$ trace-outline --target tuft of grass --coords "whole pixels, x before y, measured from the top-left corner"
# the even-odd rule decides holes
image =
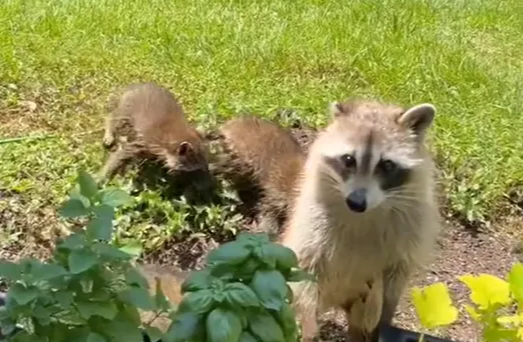
[[[491,1],[437,0],[354,0],[253,1],[229,0],[154,0],[146,2],[134,0],[3,0],[0,7],[0,138],[5,139],[53,134],[54,138],[0,144],[0,189],[14,190],[45,205],[57,205],[73,182],[76,169],[81,166],[94,173],[102,164],[101,131],[107,98],[115,87],[134,82],[153,80],[172,88],[180,97],[190,119],[204,126],[213,125],[243,110],[272,118],[280,108],[291,108],[308,124],[320,127],[327,121],[326,109],[329,102],[353,95],[370,96],[406,105],[433,102],[439,110],[431,142],[442,170],[444,186],[452,211],[471,221],[486,219],[502,206],[504,194],[523,181],[523,154],[517,152],[522,145],[520,134],[523,129],[523,69],[521,37],[523,33],[523,2],[516,0]]]

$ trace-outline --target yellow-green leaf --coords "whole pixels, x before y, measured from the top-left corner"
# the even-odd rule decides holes
[[[420,322],[425,328],[430,329],[451,324],[458,318],[458,309],[453,305],[446,286],[442,282],[433,284],[422,289],[417,287],[412,289],[412,299]]]
[[[499,323],[506,326],[511,326],[516,327],[514,326],[520,327],[523,323],[523,315],[519,313],[519,315],[506,316],[502,316],[497,318],[498,323]]]
[[[470,298],[472,302],[479,306],[480,310],[486,310],[497,305],[508,305],[511,301],[509,283],[498,277],[488,274],[480,274],[479,276],[467,275],[459,277],[459,280],[465,284],[471,290]]]
[[[510,289],[514,298],[516,299],[521,306],[523,306],[523,265],[520,263],[515,263],[512,267],[510,272],[508,276],[508,280],[510,285]]]
[[[474,320],[477,322],[480,322],[481,320],[481,314],[477,312],[475,308],[470,305],[466,304],[464,306],[465,309],[469,314],[472,318]]]

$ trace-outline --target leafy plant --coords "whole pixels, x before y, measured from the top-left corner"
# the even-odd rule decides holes
[[[297,258],[292,250],[271,242],[266,234],[239,234],[236,240],[225,244],[210,252],[206,269],[193,272],[182,285],[183,300],[175,310],[156,283],[155,295],[151,295],[148,282],[132,264],[133,259],[141,253],[135,244],[118,248],[111,244],[113,233],[113,223],[116,208],[130,203],[131,198],[126,192],[113,188],[99,189],[93,178],[84,171],[80,171],[77,180],[79,187],[73,190],[70,197],[60,208],[59,213],[66,218],[77,220],[77,231],[59,242],[50,260],[42,262],[34,259],[23,260],[19,263],[0,262],[0,277],[6,280],[9,287],[5,306],[0,308],[0,326],[2,334],[8,337],[8,341],[35,341],[142,342],[144,333],[150,341],[178,342],[188,341],[234,342],[238,341],[283,342],[297,341],[299,330],[291,304],[293,292],[286,282],[312,280],[310,275],[297,268]],[[155,319],[143,325],[139,311],[152,311],[157,318],[166,312],[173,320],[166,334],[151,325]]]
[[[464,308],[475,322],[481,326],[482,334],[482,340],[486,342],[505,341],[523,341],[523,264],[515,263],[505,280],[490,274],[468,275],[459,276],[459,280],[467,286],[470,291],[470,304],[465,304]],[[422,290],[418,288],[413,289],[412,297],[421,325],[427,329],[431,329],[452,324],[457,318],[458,314],[457,309],[453,306],[446,286],[442,283],[436,283]]]
[[[24,259],[20,263],[4,262],[0,263],[0,277],[6,280],[9,288],[5,307],[0,308],[0,325],[3,335],[10,335],[9,341],[87,341],[92,342],[115,341],[131,341],[142,342],[142,336],[139,309],[161,312],[170,310],[164,295],[159,292],[154,298],[149,294],[147,281],[131,264],[132,259],[141,252],[134,245],[117,248],[110,244],[116,207],[129,203],[130,197],[122,190],[111,188],[100,190],[91,176],[84,171],[80,171],[77,180],[79,185],[60,209],[59,213],[66,218],[84,219],[83,228],[68,236],[59,243],[50,260],[43,262],[32,259]],[[146,326],[144,328],[153,336],[159,336],[157,329]]]
[[[232,342],[241,341],[284,342],[297,341],[299,331],[291,305],[292,291],[287,282],[293,281],[312,280],[311,276],[297,268],[297,258],[293,251],[283,246],[270,242],[267,234],[254,234],[240,233],[237,240],[224,244],[209,253],[207,269],[194,272],[182,285],[183,300],[180,304],[165,338],[168,342],[195,341]]]

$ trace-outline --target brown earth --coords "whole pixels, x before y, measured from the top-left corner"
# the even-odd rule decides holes
[[[523,227],[523,218],[511,217],[495,224],[488,232],[474,231],[451,220],[447,221],[438,242],[438,249],[433,261],[424,272],[417,275],[411,280],[411,286],[422,286],[441,281],[448,285],[455,303],[460,306],[469,299],[467,289],[457,280],[458,276],[468,273],[488,273],[503,277],[514,261],[518,260],[522,249],[519,243],[521,237],[519,233]],[[26,213],[24,201],[15,194],[0,192],[0,214],[1,240],[8,236],[16,236],[9,244],[1,243],[0,260],[16,260],[28,256],[41,258],[47,255],[52,246],[49,242],[60,228],[55,228],[55,231],[39,231],[37,227],[62,227],[52,209],[46,209],[36,213]],[[167,244],[162,250],[156,251],[145,256],[147,261],[169,264],[188,270],[202,268],[207,252],[224,241],[223,237],[206,236],[193,238],[187,237],[178,238]],[[461,312],[459,321],[446,331],[440,331],[437,335],[457,341],[480,341],[479,331],[465,312]],[[323,317],[322,340],[331,341],[344,341],[346,326],[342,315],[331,312]],[[395,325],[408,329],[420,331],[407,290],[395,318]],[[313,135],[312,130],[304,129],[293,129],[296,137],[306,149]],[[251,218],[246,218],[245,227],[248,230],[255,224]],[[494,232],[516,232],[511,235]]]

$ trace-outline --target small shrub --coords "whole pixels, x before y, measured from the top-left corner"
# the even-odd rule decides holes
[[[505,280],[490,274],[470,275],[459,276],[459,280],[465,284],[470,291],[470,304],[465,304],[464,308],[473,320],[480,325],[482,333],[482,341],[486,342],[503,341],[523,341],[523,264],[515,263]],[[458,318],[458,312],[452,303],[446,286],[442,283],[437,283],[422,289],[414,288],[412,292],[412,299],[422,326],[428,330],[452,324]]]
[[[266,234],[239,234],[236,240],[225,244],[210,252],[206,269],[193,272],[182,285],[183,298],[177,310],[169,303],[157,282],[155,291],[150,291],[148,282],[133,265],[134,258],[140,254],[141,249],[135,245],[128,245],[117,248],[112,243],[115,209],[130,203],[131,199],[126,192],[115,188],[99,189],[91,175],[81,171],[77,179],[79,186],[58,211],[62,216],[76,221],[78,230],[58,243],[50,259],[44,262],[32,259],[25,259],[18,263],[0,262],[0,278],[5,279],[9,288],[6,305],[0,308],[0,327],[3,335],[9,336],[8,341],[37,341],[140,342],[144,340],[143,331],[151,342],[161,340],[165,342],[192,341],[233,342],[239,341],[286,342],[297,341],[299,333],[294,311],[291,307],[292,291],[286,282],[311,279],[310,275],[298,269],[296,256],[292,250],[271,242]],[[152,311],[155,318],[166,312],[173,320],[166,334],[150,325],[154,322],[141,323],[140,311]]]

